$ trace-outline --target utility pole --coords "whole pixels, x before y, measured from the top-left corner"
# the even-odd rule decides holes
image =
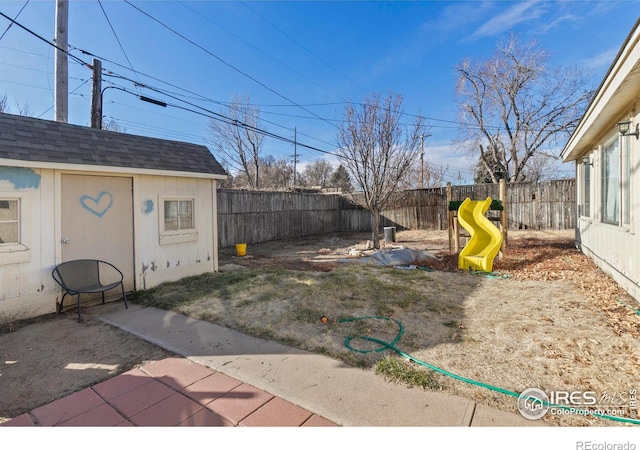
[[[102,101],[101,78],[101,60],[93,58],[92,77],[92,87],[91,110],[91,127],[101,129],[102,127]]]
[[[420,174],[421,172],[420,179],[420,188],[424,190],[424,135],[421,135],[421,165]]]
[[[297,184],[297,130],[295,126],[294,128],[294,145],[293,166],[293,186],[295,187]]]
[[[67,53],[68,45],[68,0],[56,0],[55,41],[56,48],[55,53],[55,78],[54,89],[55,93],[54,104],[54,121],[68,123],[68,57]]]

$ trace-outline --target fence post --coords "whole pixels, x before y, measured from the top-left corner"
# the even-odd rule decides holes
[[[447,182],[446,189],[446,207],[448,222],[449,247],[449,252],[451,255],[452,251],[453,229],[453,216],[451,211],[449,210],[449,206],[452,199],[451,188],[451,182]]]
[[[500,230],[503,236],[503,239],[500,252],[503,257],[508,243],[508,219],[507,198],[507,194],[506,181],[503,179],[499,179],[499,193],[500,201],[503,207],[503,209],[500,214]]]

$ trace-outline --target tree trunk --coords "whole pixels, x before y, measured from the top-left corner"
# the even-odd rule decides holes
[[[380,216],[377,211],[371,210],[372,235],[373,246],[376,250],[380,248],[379,229],[380,221]]]

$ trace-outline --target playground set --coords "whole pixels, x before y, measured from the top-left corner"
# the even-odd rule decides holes
[[[496,256],[502,257],[506,249],[507,239],[507,220],[506,209],[504,200],[506,196],[503,182],[501,183],[500,200],[495,200],[490,197],[480,200],[472,200],[468,197],[462,201],[449,201],[448,213],[449,233],[449,253],[458,253],[458,268],[462,270],[491,272],[493,268],[493,262]],[[493,215],[487,218],[486,211],[498,211],[498,216]],[[461,237],[467,238],[466,244],[461,249],[460,244]],[[460,226],[465,230],[466,234],[461,231]],[[493,221],[498,222],[498,226],[494,225]]]

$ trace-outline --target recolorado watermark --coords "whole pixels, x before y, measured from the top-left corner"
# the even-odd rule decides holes
[[[576,450],[636,450],[636,444],[629,442],[621,443],[603,442],[581,441],[576,441]]]
[[[532,420],[542,419],[546,414],[561,415],[604,416],[636,419],[638,415],[637,402],[637,389],[630,389],[626,391],[604,392],[599,394],[594,391],[552,391],[546,392],[537,388],[529,388],[522,392],[518,398],[517,406],[520,413],[523,417]],[[606,448],[590,447],[590,450],[612,450],[617,447]]]

